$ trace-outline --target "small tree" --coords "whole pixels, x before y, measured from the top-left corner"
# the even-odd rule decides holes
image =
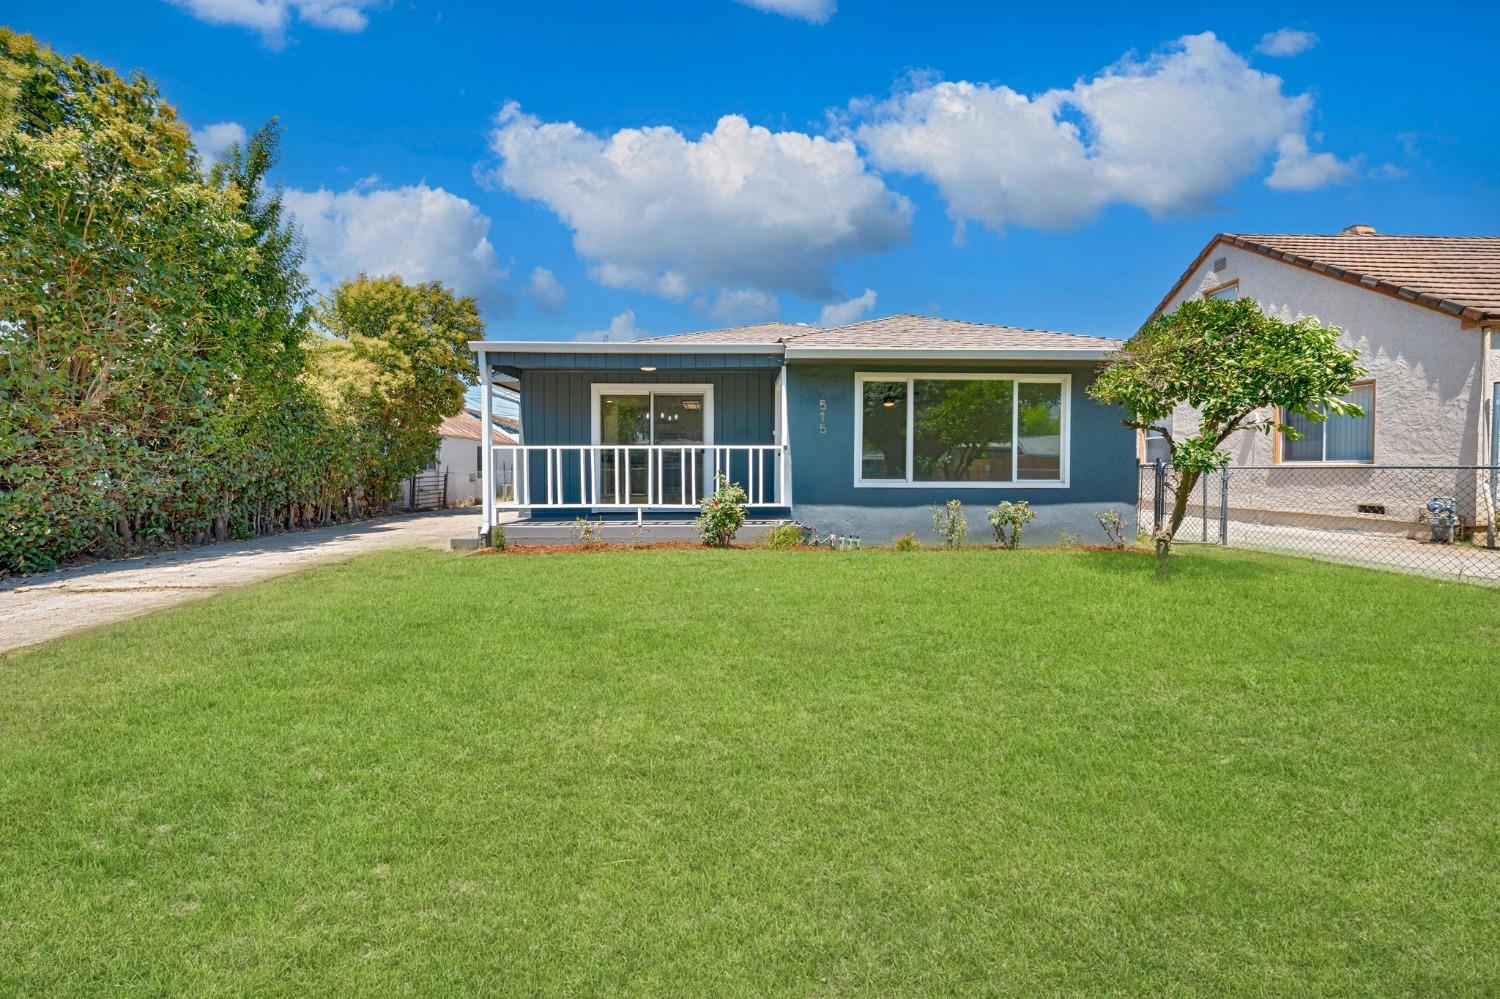
[[[1145,324],[1103,368],[1088,390],[1092,397],[1125,408],[1124,426],[1161,433],[1170,450],[1176,496],[1168,522],[1155,533],[1159,575],[1166,575],[1172,543],[1195,485],[1203,474],[1225,467],[1230,456],[1219,449],[1233,433],[1244,430],[1301,436],[1280,418],[1287,412],[1320,422],[1330,413],[1360,417],[1362,410],[1341,398],[1364,372],[1357,364],[1357,354],[1338,345],[1339,329],[1322,325],[1312,316],[1289,322],[1264,314],[1252,298],[1233,300],[1191,300]],[[1201,420],[1195,433],[1178,439],[1164,425],[1177,407],[1184,404],[1195,408]]]

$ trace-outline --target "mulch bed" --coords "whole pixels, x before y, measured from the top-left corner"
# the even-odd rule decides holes
[[[667,540],[657,542],[623,543],[600,542],[589,545],[578,543],[558,545],[541,545],[509,544],[503,549],[486,548],[473,553],[479,555],[549,555],[623,552],[647,550],[703,550],[707,547],[699,542],[684,540]],[[1072,545],[1068,550],[1095,552],[1132,551],[1105,544]],[[783,551],[822,552],[834,552],[835,549],[824,546],[798,545],[792,548],[776,549]],[[964,550],[1009,551],[1003,545],[966,545]],[[727,547],[740,550],[761,549],[764,545],[736,543]],[[940,552],[949,550],[936,545],[927,545],[920,550]],[[893,550],[886,546],[871,546],[868,550]]]

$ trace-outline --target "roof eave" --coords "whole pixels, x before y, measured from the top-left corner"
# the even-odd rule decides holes
[[[621,341],[497,341],[481,340],[468,342],[468,347],[476,353],[553,354],[739,354],[780,355],[784,346],[779,343],[728,343]]]
[[[786,360],[885,360],[918,361],[970,360],[1075,361],[1085,362],[1104,359],[1120,348],[1031,349],[910,348],[818,347],[798,347],[787,345]]]

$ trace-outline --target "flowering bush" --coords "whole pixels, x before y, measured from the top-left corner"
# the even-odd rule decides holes
[[[945,547],[953,549],[961,548],[967,542],[968,530],[967,520],[962,510],[961,500],[953,499],[940,506],[932,507],[934,530],[942,540]]]
[[[738,484],[730,482],[727,476],[721,474],[715,477],[715,489],[713,493],[704,497],[700,504],[700,513],[695,522],[695,526],[704,544],[713,547],[728,547],[745,518],[745,504],[748,498],[744,490]]]
[[[988,511],[988,518],[998,541],[1011,549],[1018,549],[1025,524],[1035,519],[1035,513],[1025,500],[1016,502],[1004,501]]]
[[[1126,526],[1125,520],[1113,507],[1103,512],[1094,514],[1096,519],[1106,534],[1110,542],[1115,548],[1123,549],[1126,544],[1125,532]]]

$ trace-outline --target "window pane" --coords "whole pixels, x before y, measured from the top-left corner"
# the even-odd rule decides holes
[[[867,480],[904,480],[906,476],[907,424],[907,387],[905,382],[863,382],[861,476]]]
[[[1327,442],[1326,459],[1332,461],[1373,461],[1374,406],[1374,385],[1364,385],[1353,388],[1343,399],[1358,406],[1365,412],[1362,417],[1335,415],[1329,417],[1325,430]]]
[[[1238,299],[1238,285],[1230,285],[1226,287],[1218,289],[1208,295],[1209,299],[1224,300],[1234,300]]]
[[[1054,383],[1020,383],[1018,387],[1019,424],[1018,478],[1025,480],[1061,480],[1061,456],[1062,434],[1061,420],[1062,400],[1062,385]]]
[[[1305,416],[1289,412],[1283,414],[1283,422],[1304,435],[1300,439],[1294,440],[1289,436],[1284,437],[1282,457],[1286,461],[1317,461],[1322,459],[1324,424]]]
[[[604,444],[649,444],[650,424],[649,396],[643,395],[602,395],[600,399],[600,441]]]
[[[703,395],[668,395],[658,394],[653,396],[655,415],[655,443],[666,444],[683,442],[702,443],[704,439],[704,418],[705,412]]]
[[[1003,482],[1011,479],[1013,381],[1007,380],[926,379],[914,381],[914,478],[919,481],[962,481]]]

